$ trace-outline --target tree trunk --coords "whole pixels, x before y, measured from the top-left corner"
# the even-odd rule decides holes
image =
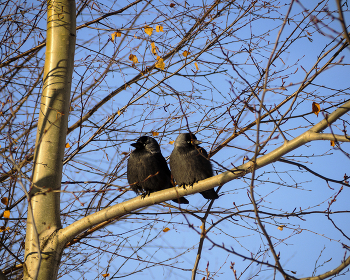
[[[68,117],[70,101],[70,94],[74,61],[74,56],[76,33],[75,0],[62,0],[60,1],[48,1],[47,20],[47,35],[43,91],[41,99],[41,103],[36,140],[36,148],[34,156],[33,181],[29,195],[25,249],[25,258],[24,279],[56,279],[62,251],[64,245],[57,242],[56,233],[61,228],[60,213],[60,192],[62,173],[62,168],[68,123]]]

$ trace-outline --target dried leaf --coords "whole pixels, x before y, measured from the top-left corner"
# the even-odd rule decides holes
[[[10,227],[5,228],[5,226],[1,226],[0,228],[0,232],[9,231],[10,229]]]
[[[199,69],[197,62],[195,62],[195,65],[197,72]]]
[[[167,227],[163,229],[163,232],[167,232],[171,230]]]
[[[283,231],[283,228],[286,226],[284,225],[280,225],[280,227],[279,225],[277,229],[281,231]]]
[[[175,7],[175,3],[171,3],[169,6],[172,8]]]
[[[136,56],[132,54],[129,55],[129,61],[130,59],[133,63],[137,64],[135,63],[138,63],[138,60]]]
[[[153,28],[149,26],[145,26],[144,29],[145,33],[150,36],[151,36],[153,32]]]
[[[8,205],[8,198],[7,197],[3,197],[2,196],[1,201],[4,205]]]
[[[158,136],[159,134],[159,132],[152,131],[152,136]]]
[[[127,152],[122,152],[121,154],[126,156],[130,153]]]
[[[117,112],[118,116],[122,115],[121,114],[121,111],[119,109]]]
[[[318,103],[314,102],[312,104],[312,112],[316,114],[318,117],[318,115],[320,112],[320,105]]]
[[[169,144],[172,144],[170,145],[174,144],[175,141],[170,141]]]
[[[165,66],[164,62],[162,58],[160,58],[155,65],[155,67],[159,69],[164,70]]]
[[[5,210],[3,216],[6,220],[7,219],[10,217],[10,211],[9,210]]]
[[[333,148],[335,145],[335,141],[333,140],[331,140],[330,143]]]
[[[106,274],[102,274],[102,277],[106,277],[105,278],[111,275],[108,273],[104,273]]]
[[[65,148],[70,148],[71,147],[69,143],[67,142],[65,146]]]
[[[157,47],[156,47],[154,42],[151,43],[151,48],[152,54],[157,55],[157,51],[156,53],[157,50]]]
[[[191,53],[188,51],[184,51],[183,54],[184,57],[186,57]]]
[[[119,32],[115,32],[111,34],[112,40],[114,42],[116,37],[121,37],[121,32],[117,31]]]
[[[163,32],[163,26],[159,25],[157,25],[156,28],[156,32]]]

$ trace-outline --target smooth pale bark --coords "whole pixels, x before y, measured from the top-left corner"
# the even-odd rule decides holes
[[[57,242],[56,233],[61,227],[60,214],[60,194],[63,160],[67,132],[71,85],[74,61],[74,55],[76,36],[76,26],[75,1],[62,0],[60,1],[48,1],[47,20],[47,37],[44,76],[44,83],[40,109],[36,142],[36,147],[34,155],[33,182],[29,196],[25,253],[24,279],[56,279],[63,246]],[[38,246],[38,236],[40,241],[40,246]]]

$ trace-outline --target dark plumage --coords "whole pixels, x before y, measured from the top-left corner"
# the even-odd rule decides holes
[[[156,140],[151,137],[143,136],[138,139],[136,143],[130,145],[136,148],[131,154],[128,160],[127,169],[127,178],[132,190],[144,197],[150,193],[173,187],[171,176],[171,173],[165,160],[161,153],[160,147]],[[183,197],[172,201],[185,204],[189,203],[187,199]]]
[[[174,149],[170,157],[170,167],[172,175],[176,182],[179,186],[192,185],[197,182],[213,176],[212,166],[208,158],[208,154],[202,147],[198,146],[201,142],[197,140],[196,136],[192,134],[188,133],[181,133],[177,138],[174,145]],[[204,198],[209,199],[217,199],[218,196],[214,189],[211,189],[206,191],[201,192]]]

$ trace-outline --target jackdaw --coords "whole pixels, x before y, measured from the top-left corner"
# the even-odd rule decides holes
[[[173,187],[170,170],[169,169],[165,159],[161,153],[160,146],[154,138],[146,136],[143,136],[138,139],[136,143],[130,145],[136,148],[131,154],[128,160],[127,169],[127,178],[132,190],[144,197],[150,193]],[[189,203],[187,199],[183,197],[173,200],[176,203],[188,204]]]
[[[172,175],[176,182],[179,186],[192,185],[197,182],[213,176],[212,166],[208,158],[208,153],[201,147],[197,145],[203,143],[197,140],[195,134],[186,133],[181,133],[177,138],[175,142],[173,150],[170,157],[170,167]],[[214,189],[210,189],[205,191],[200,192],[204,198],[209,199],[217,199],[218,196]]]

